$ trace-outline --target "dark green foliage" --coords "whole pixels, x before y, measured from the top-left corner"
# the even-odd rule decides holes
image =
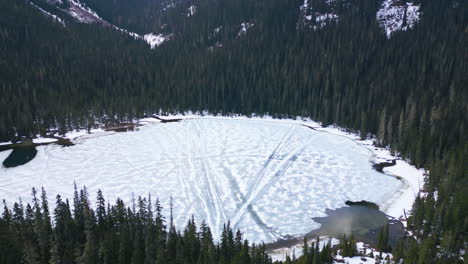
[[[41,202],[35,197],[37,191],[33,190],[33,206],[27,205],[25,210],[21,204],[16,203],[13,212],[4,204],[3,214],[0,218],[0,263],[87,263],[142,263],[212,264],[216,263],[239,264],[247,264],[251,263],[268,264],[273,262],[268,256],[264,245],[255,245],[250,246],[247,240],[242,240],[242,233],[238,230],[234,238],[229,223],[225,228],[220,243],[215,246],[211,232],[204,222],[198,229],[194,218],[190,218],[182,234],[177,231],[171,222],[168,232],[164,218],[161,214],[162,209],[158,200],[151,205],[151,197],[145,198],[139,197],[135,208],[128,208],[119,198],[116,204],[107,209],[99,208],[104,199],[102,192],[98,191],[98,206],[95,211],[90,205],[86,188],[80,191],[76,190],[80,195],[74,206],[81,208],[72,210],[67,201],[63,201],[58,194],[54,213],[54,226],[51,225],[45,191],[42,189]],[[96,211],[100,211],[101,222],[99,222]],[[79,227],[82,220],[84,227]]]
[[[309,245],[307,237],[304,237],[303,246],[303,255],[296,260],[290,260],[285,262],[287,263],[310,264],[329,264],[333,263],[333,254],[330,240],[321,250],[320,245],[319,246],[320,241],[318,236],[315,241],[310,244]],[[350,241],[346,243],[352,243]],[[354,248],[355,246],[355,240],[354,242]]]
[[[378,237],[377,244],[377,248],[379,251],[386,252],[391,252],[391,249],[389,245],[389,223],[388,223],[384,225],[379,232]]]
[[[340,252],[343,257],[349,257],[356,256],[358,252],[357,253],[356,242],[354,239],[353,235],[351,235],[349,239],[345,236],[340,240],[340,243],[339,247],[341,251]]]

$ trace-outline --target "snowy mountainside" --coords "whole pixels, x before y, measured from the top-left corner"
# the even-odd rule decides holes
[[[355,15],[358,9],[358,16],[365,16],[376,22],[389,39],[394,32],[412,29],[420,19],[421,13],[419,0],[380,0],[365,7],[359,7],[363,4],[349,0],[302,0],[294,4],[289,2],[283,6],[265,3],[253,4],[249,0],[218,2],[220,0],[209,3],[193,0],[167,0],[143,1],[135,5],[135,9],[126,13],[129,4],[121,0],[117,0],[111,3],[100,0],[29,0],[39,8],[47,5],[69,16],[78,23],[97,24],[111,27],[132,37],[137,40],[145,41],[152,49],[161,45],[176,36],[182,36],[186,38],[192,38],[196,35],[204,35],[208,41],[199,43],[204,47],[221,47],[221,43],[246,35],[254,25],[257,30],[266,31],[273,31],[281,27],[275,27],[269,19],[276,13],[275,20],[288,19],[277,16],[283,14],[285,18],[290,10],[299,11],[290,17],[297,22],[297,29],[325,30],[328,25],[335,23],[342,23],[349,16]],[[213,35],[213,30],[223,26],[223,34]],[[50,15],[57,15],[52,13],[46,8]]]
[[[45,15],[52,18],[53,21],[60,23],[63,25],[65,25],[65,24],[64,20],[57,16],[45,10],[31,2],[30,3],[31,5],[40,11]]]
[[[386,0],[385,0],[382,4],[376,15],[377,20],[380,26],[384,29],[389,39],[394,31],[405,31],[414,27],[418,23],[421,14],[420,9],[420,3],[417,1]]]
[[[336,22],[339,20],[338,9],[338,5],[345,2],[341,0],[330,0],[318,1],[304,0],[304,3],[300,7],[301,12],[302,16],[302,20],[304,27],[309,28],[313,28],[314,30],[323,28],[328,24],[332,22]]]
[[[376,19],[379,25],[385,32],[388,38],[396,31],[405,31],[411,29],[417,24],[420,19],[421,14],[420,9],[421,3],[417,0],[404,1],[402,0],[383,0],[381,3],[379,8],[376,13]],[[352,1],[338,0],[304,0],[303,4],[300,6],[301,16],[300,20],[305,28],[311,28],[315,30],[324,28],[324,27],[333,22],[338,22],[342,14],[340,14],[352,5]]]
[[[150,33],[145,35],[144,34],[143,38],[150,46],[153,50],[156,46],[157,47],[164,43],[165,41],[170,40],[173,36],[173,34],[166,35],[162,34],[156,34]],[[140,35],[139,37],[141,38]],[[134,34],[136,34],[135,32]]]
[[[100,16],[95,11],[79,0],[65,0],[65,4],[62,0],[47,0],[46,3],[66,13],[76,21],[80,23],[93,24],[100,24],[105,26],[109,26],[134,38],[138,40],[142,40],[148,43],[148,44],[152,49],[162,44],[167,40],[171,39],[172,35],[170,34],[159,34],[149,33],[144,35],[140,35],[117,26],[107,21]],[[32,2],[29,3],[45,14],[53,18],[53,20],[64,24],[63,19],[43,9]]]

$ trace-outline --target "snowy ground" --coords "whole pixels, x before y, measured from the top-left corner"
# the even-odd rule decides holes
[[[159,197],[166,209],[167,215],[170,195],[174,197],[174,216],[176,224],[181,228],[192,214],[200,221],[204,219],[212,228],[215,236],[219,235],[222,225],[229,220],[234,228],[241,228],[248,240],[270,242],[286,235],[298,236],[319,227],[311,218],[324,215],[325,208],[334,209],[344,206],[346,200],[375,202],[397,216],[414,201],[413,188],[416,181],[402,180],[372,170],[371,163],[379,155],[384,157],[385,150],[376,150],[365,141],[359,142],[335,128],[322,128],[317,124],[310,121],[276,120],[233,118],[196,117],[176,123],[162,124],[152,119],[142,120],[144,124],[138,131],[122,133],[97,131],[93,134],[79,136],[74,141],[77,145],[70,147],[51,145],[38,147],[38,153],[35,159],[25,165],[10,169],[0,168],[0,198],[5,198],[11,205],[21,194],[24,201],[29,201],[30,188],[43,186],[47,189],[51,205],[55,204],[54,197],[59,193],[64,197],[72,198],[74,180],[80,186],[86,185],[93,199],[98,189],[102,189],[107,200],[113,202],[118,197],[131,204],[133,194]],[[398,162],[391,172],[406,179],[415,178],[419,180],[422,174],[403,162]],[[8,153],[0,151],[0,159],[5,159]],[[313,130],[301,124],[313,126],[319,130]],[[68,136],[76,136],[81,134],[74,133]]]
[[[286,260],[286,256],[288,256],[292,258],[298,258],[302,256],[303,254],[303,243],[301,243],[289,248],[282,248],[270,251],[269,254],[273,261],[284,261]],[[319,242],[319,247],[321,251],[330,241],[331,247],[335,246],[339,244],[340,240],[326,236],[321,236]],[[312,244],[315,247],[316,240],[314,239],[308,241],[309,248],[312,248]]]
[[[421,14],[420,13],[420,6],[412,1],[406,1],[402,2],[397,0],[385,0],[382,4],[376,15],[376,18],[379,24],[385,31],[388,38],[390,38],[393,33],[397,31],[405,31],[412,28],[419,22]]]
[[[349,264],[370,264],[383,263],[378,261],[378,259],[386,260],[387,258],[392,259],[393,255],[389,253],[382,253],[381,256],[379,251],[370,247],[362,242],[356,242],[356,248],[358,252],[361,256],[345,257],[341,256],[339,251],[335,258],[334,264],[338,264],[342,263]],[[273,261],[285,261],[287,256],[294,258],[300,258],[303,254],[303,245],[302,243],[287,249],[280,249],[269,252],[269,254]],[[331,246],[339,245],[340,240],[333,238],[322,236],[320,239],[319,246],[321,250],[330,242]],[[307,241],[310,249],[315,241],[315,240],[313,241]]]
[[[411,165],[406,161],[392,155],[388,149],[374,147],[372,139],[360,140],[359,135],[344,132],[334,127],[329,127],[325,128],[319,128],[318,130],[328,132],[337,135],[341,135],[353,140],[358,144],[368,149],[373,152],[373,160],[377,163],[390,161],[397,158],[396,165],[384,168],[383,170],[385,174],[392,175],[400,178],[400,180],[403,184],[401,188],[397,191],[384,202],[379,204],[380,210],[388,215],[400,220],[405,224],[405,213],[407,214],[411,211],[412,205],[416,197],[419,193],[423,186],[426,172],[424,169],[418,169]]]
[[[335,261],[336,264],[340,263],[353,264],[367,264],[386,263],[386,258],[392,259],[393,255],[389,253],[384,253],[380,254],[377,250],[369,248],[368,246],[361,242],[357,242],[359,243],[356,243],[356,247],[359,253],[365,256],[365,257],[360,256],[348,257],[343,257],[339,255],[338,254],[335,258],[339,261]],[[381,258],[380,262],[379,263],[378,259]]]

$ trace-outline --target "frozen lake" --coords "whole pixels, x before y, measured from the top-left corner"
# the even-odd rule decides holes
[[[310,218],[324,216],[325,208],[334,209],[344,206],[346,200],[356,201],[365,200],[382,205],[404,184],[397,179],[375,171],[372,167],[373,152],[349,138],[321,131],[314,130],[296,123],[277,122],[258,120],[224,118],[194,118],[175,123],[155,123],[142,126],[138,131],[122,133],[107,132],[79,137],[71,148],[52,145],[38,147],[37,156],[30,162],[17,168],[0,168],[0,198],[12,203],[22,195],[23,201],[30,201],[31,187],[46,187],[51,205],[55,205],[55,195],[59,193],[64,197],[73,198],[73,182],[87,187],[93,201],[98,189],[102,190],[107,201],[112,203],[120,196],[129,206],[132,200],[132,194],[146,196],[150,193],[154,202],[158,196],[168,217],[170,195],[174,200],[174,219],[177,226],[183,227],[191,214],[200,222],[204,219],[211,227],[215,236],[219,235],[223,224],[229,220],[235,229],[240,228],[248,240],[270,242],[282,237],[302,235],[320,226]],[[1,162],[8,156],[9,152],[0,152]]]

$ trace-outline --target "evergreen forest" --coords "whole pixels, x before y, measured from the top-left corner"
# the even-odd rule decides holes
[[[162,207],[157,199],[153,202],[151,196],[144,198],[140,197],[130,206],[125,205],[119,198],[114,205],[107,204],[102,192],[98,191],[95,206],[90,204],[86,187],[78,191],[76,187],[72,204],[57,194],[55,208],[51,213],[44,188],[39,195],[36,190],[32,189],[32,202],[25,205],[20,201],[15,203],[11,211],[4,202],[3,214],[0,218],[0,263],[147,263],[182,264],[187,263],[212,264],[216,263],[227,264],[246,264],[253,263],[264,264],[273,263],[264,244],[250,244],[248,240],[244,240],[240,230],[233,231],[228,222],[224,227],[219,242],[215,243],[209,227],[203,221],[198,228],[194,219],[189,219],[184,230],[176,230],[172,218],[172,206],[170,210],[171,214],[168,220],[162,213]],[[332,263],[332,248],[330,242],[321,251],[318,246],[318,241],[309,248],[306,240],[304,254],[301,258],[289,257],[284,263]]]

